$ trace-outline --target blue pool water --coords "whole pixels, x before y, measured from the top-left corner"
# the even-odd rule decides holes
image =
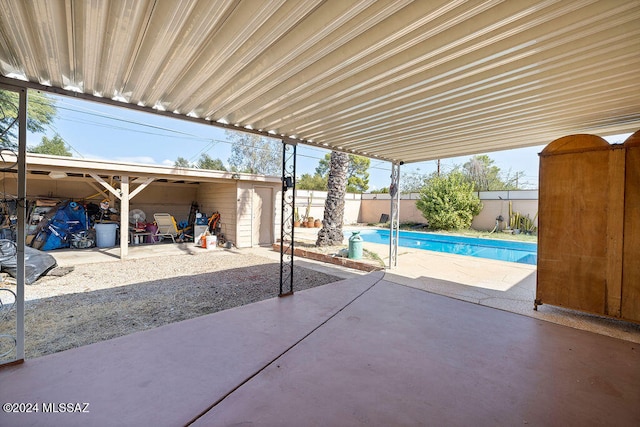
[[[537,244],[533,243],[457,236],[420,232],[400,231],[399,246],[463,255],[534,265],[537,265]],[[364,230],[359,233],[365,242],[389,244],[389,230],[377,229],[379,230]]]

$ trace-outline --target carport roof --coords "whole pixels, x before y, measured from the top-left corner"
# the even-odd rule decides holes
[[[123,0],[119,1],[40,0],[0,0],[0,82],[37,88],[261,134],[394,161],[412,162],[543,144],[571,133],[615,134],[640,129],[640,0],[455,1],[409,0],[297,1],[276,0],[261,2],[246,0],[194,1]]]
[[[26,153],[27,170],[33,174],[41,174],[56,171],[82,176],[91,174],[111,176],[121,176],[125,175],[134,178],[152,178],[163,181],[172,182],[216,182],[223,183],[228,182],[247,181],[255,183],[267,183],[271,185],[281,183],[281,177],[204,169],[185,168],[179,167],[120,162],[96,159],[90,159]],[[0,166],[12,170],[18,159],[10,153],[4,153],[0,161]]]

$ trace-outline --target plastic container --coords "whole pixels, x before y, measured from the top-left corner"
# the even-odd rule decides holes
[[[115,246],[116,236],[116,230],[118,225],[114,223],[98,223],[94,225],[96,232],[96,247],[111,247]]]
[[[349,239],[349,243],[348,258],[351,259],[357,260],[362,258],[363,250],[363,239],[359,236],[360,232],[358,231],[354,231]]]
[[[215,249],[217,245],[217,237],[213,235],[209,235],[211,236],[206,236],[206,249],[209,250]]]

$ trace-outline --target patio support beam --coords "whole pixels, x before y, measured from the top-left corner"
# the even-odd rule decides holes
[[[108,193],[103,189],[100,188],[92,182],[88,182],[89,185],[97,191],[99,193],[90,197],[94,197],[101,194],[103,197],[108,199],[109,197]]]
[[[90,173],[89,175],[95,180],[108,190],[119,199],[122,200],[121,193],[121,192],[113,187],[103,179],[99,176],[96,174]]]
[[[99,176],[96,174],[90,173],[89,175],[120,200],[120,258],[125,259],[128,255],[128,248],[129,244],[128,240],[129,234],[129,216],[130,200],[142,191],[156,179],[155,177],[149,177],[131,192],[129,192],[130,188],[129,181],[129,176],[124,175],[120,177],[120,189],[116,189]],[[96,187],[101,193],[103,191]]]
[[[400,191],[400,166],[405,162],[401,162],[397,163],[392,163],[391,180],[389,191],[391,199],[390,216],[390,229],[389,252],[389,263],[388,268],[391,269],[397,267],[398,244],[399,236],[399,223]]]
[[[293,295],[294,263],[294,228],[293,224],[295,209],[296,151],[297,145],[288,140],[282,139],[282,174],[281,211],[280,216],[281,222],[280,245],[280,274],[279,297]]]
[[[26,227],[26,148],[27,126],[27,92],[26,88],[22,88],[19,92],[18,121],[19,128],[18,135],[18,164],[17,195],[18,197],[16,209],[17,221],[17,237],[16,244],[17,248],[16,293],[16,361],[24,361],[25,355],[25,333],[24,320],[25,309],[24,305],[25,291],[25,257]]]
[[[148,178],[129,194],[129,200],[133,199],[133,198],[143,190],[155,180],[155,178],[153,177],[149,177],[151,178]]]
[[[120,187],[121,194],[120,201],[120,260],[125,259],[128,255],[129,220],[129,202],[130,198],[129,191],[129,176],[121,176]]]
[[[4,366],[23,363],[25,358],[25,257],[26,235],[26,148],[27,126],[27,89],[10,85],[0,84],[0,89],[17,93],[18,103],[14,108],[17,112],[17,118],[8,124],[8,128],[18,124],[17,154],[12,148],[2,148],[3,154],[9,157],[15,156],[15,162],[10,161],[8,166],[6,158],[2,159],[5,164],[2,169],[3,172],[13,172],[14,168],[17,169],[16,228],[17,233],[15,245],[16,263],[15,275],[16,281],[16,292],[1,286],[0,289],[0,322],[13,323],[11,311],[15,309],[15,336],[10,328],[0,335],[0,366]],[[7,197],[6,193],[3,197]]]
[[[120,176],[120,190],[116,189],[96,174],[90,173],[89,175],[120,200],[121,204],[120,209],[120,260],[125,259],[128,255],[128,236],[129,232],[128,228],[129,204],[129,183],[128,176]]]

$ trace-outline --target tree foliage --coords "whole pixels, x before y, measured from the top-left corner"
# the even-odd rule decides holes
[[[347,172],[347,192],[354,193],[362,193],[368,190],[369,176],[368,169],[370,165],[370,159],[366,157],[349,154],[349,162]],[[316,169],[316,174],[321,176],[326,180],[328,179],[328,175],[330,170],[331,154],[327,153],[324,158],[319,161],[319,165]]]
[[[432,176],[420,193],[420,197],[416,205],[428,222],[430,228],[436,230],[452,230],[469,228],[474,217],[480,213],[482,206],[481,202],[474,193],[473,185],[468,181],[463,173],[455,170],[445,175]]]
[[[192,167],[190,163],[187,159],[182,157],[178,157],[175,162],[174,165],[176,167],[188,168]]]
[[[296,188],[302,190],[310,190],[327,191],[327,179],[317,173],[313,175],[307,173],[302,175],[296,182]]]
[[[10,91],[0,90],[0,143],[6,147],[17,147],[17,140],[18,126],[17,121],[19,98],[18,93]],[[45,132],[45,126],[53,121],[56,111],[54,100],[45,94],[40,92],[28,91],[27,119],[27,130],[34,133]]]
[[[510,168],[504,175],[503,181],[505,184],[505,190],[516,190],[526,188],[531,188],[532,184],[529,182],[523,181],[522,179],[525,175],[525,171],[517,171],[513,174]],[[535,188],[537,184],[533,184],[533,188]]]
[[[416,193],[420,192],[425,185],[430,176],[430,175],[425,173],[421,173],[419,167],[415,171],[405,172],[401,172],[400,187],[401,193],[405,194],[412,193]]]
[[[371,194],[388,194],[389,192],[389,187],[382,187],[382,188],[370,191]]]
[[[66,142],[61,138],[59,134],[55,134],[53,138],[50,139],[45,136],[43,136],[40,144],[36,146],[29,148],[28,151],[32,153],[44,154],[62,156],[72,157],[72,153],[68,150],[66,146]]]
[[[203,153],[197,162],[196,167],[200,169],[207,169],[221,171],[227,171],[222,160],[218,158],[214,159],[207,154]]]
[[[510,178],[510,171],[507,175],[506,179],[502,179],[500,168],[494,164],[494,160],[487,155],[475,155],[461,167],[467,180],[473,184],[474,191],[487,191],[510,190],[517,189],[516,180]],[[522,173],[518,172],[515,177]]]
[[[233,145],[229,159],[229,163],[233,171],[256,174],[275,175],[280,175],[282,166],[282,148],[280,142],[274,142],[255,134],[226,131],[227,139],[231,141]]]

